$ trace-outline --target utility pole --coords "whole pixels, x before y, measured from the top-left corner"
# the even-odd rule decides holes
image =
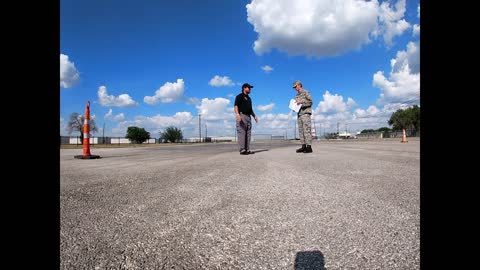
[[[339,134],[339,122],[337,122],[337,134]]]
[[[200,113],[198,114],[199,120],[199,143],[201,143],[201,114]]]
[[[205,138],[206,140],[208,136],[207,135],[207,122],[205,125]]]
[[[104,132],[105,130],[105,123],[103,123],[103,127],[102,134],[104,144],[106,144]]]

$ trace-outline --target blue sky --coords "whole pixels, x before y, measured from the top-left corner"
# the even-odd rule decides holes
[[[241,85],[246,82],[255,85],[250,94],[259,122],[253,124],[253,134],[266,134],[294,136],[296,114],[287,107],[296,92],[291,86],[296,79],[301,80],[304,88],[310,91],[313,99],[313,117],[317,134],[336,132],[338,124],[340,131],[356,132],[363,129],[384,127],[394,111],[420,103],[420,1],[305,0],[201,1],[194,0],[138,1],[116,0],[60,0],[60,135],[67,135],[66,126],[71,113],[84,114],[86,102],[90,101],[90,112],[100,131],[93,136],[115,136],[124,137],[129,126],[144,127],[154,139],[169,126],[180,128],[186,137],[199,136],[199,115],[201,115],[202,136],[235,136],[234,97],[241,92]]]

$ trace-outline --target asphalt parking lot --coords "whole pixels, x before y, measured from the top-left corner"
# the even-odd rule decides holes
[[[239,155],[235,144],[209,144],[123,148],[94,148],[90,154],[101,155],[101,159],[74,159],[83,152],[79,149],[60,149],[60,269],[345,269],[420,269],[420,140],[412,140],[404,144],[397,140],[346,140],[341,141],[315,141],[311,154],[294,153],[299,144],[285,143],[256,143],[252,144],[253,155]]]

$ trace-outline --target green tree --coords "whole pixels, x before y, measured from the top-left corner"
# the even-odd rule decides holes
[[[389,125],[393,125],[392,130],[400,130],[409,129],[416,133],[420,128],[420,108],[417,104],[411,107],[404,110],[400,109],[393,113],[388,122]]]
[[[183,139],[183,135],[181,130],[173,126],[171,126],[166,128],[165,132],[160,132],[160,137],[161,139],[169,141],[173,143],[179,141]]]
[[[373,129],[365,129],[361,131],[362,135],[364,133],[372,133],[376,131]]]
[[[144,128],[140,128],[135,126],[132,126],[127,128],[127,133],[125,137],[126,138],[127,138],[134,143],[136,143],[140,144],[144,142],[149,139],[150,139],[150,133],[145,130]]]
[[[411,109],[412,119],[412,123],[414,131],[416,132],[420,131],[420,108],[418,105],[414,105]]]
[[[70,115],[70,117],[66,129],[69,135],[73,132],[77,132],[77,130],[80,134],[80,141],[82,145],[83,143],[83,136],[84,120],[85,120],[83,115],[79,115],[79,114],[75,112]],[[92,132],[97,132],[98,130],[97,126],[96,125],[95,120],[90,118],[89,121],[89,131]]]
[[[377,130],[379,132],[389,132],[392,130],[390,128],[386,127],[382,127]]]
[[[395,130],[401,130],[405,129],[409,126],[410,122],[410,120],[406,111],[407,110],[400,109],[398,110],[392,114],[388,122],[389,125],[393,125],[392,129]]]

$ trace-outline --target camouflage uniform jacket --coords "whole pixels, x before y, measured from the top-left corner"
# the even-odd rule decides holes
[[[298,116],[305,114],[312,114],[312,109],[311,107],[313,102],[310,94],[308,90],[304,89],[302,89],[296,94],[295,98],[297,99],[297,97],[300,101],[302,105],[298,113]]]

